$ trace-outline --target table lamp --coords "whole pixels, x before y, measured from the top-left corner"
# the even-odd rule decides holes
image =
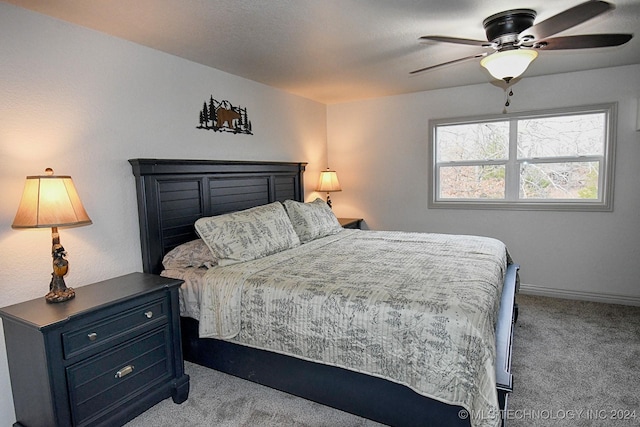
[[[327,168],[327,170],[320,173],[319,181],[317,186],[316,191],[321,192],[327,192],[327,204],[332,208],[332,204],[330,198],[330,192],[336,192],[341,191],[341,189],[336,172]]]
[[[52,245],[53,271],[48,294],[44,297],[48,303],[57,303],[69,300],[75,297],[75,291],[71,288],[67,288],[63,278],[68,269],[68,261],[64,258],[67,254],[60,242],[58,227],[88,225],[92,223],[83,206],[70,176],[55,176],[52,169],[46,168],[45,175],[37,176],[27,176],[21,201],[11,228],[52,228]]]

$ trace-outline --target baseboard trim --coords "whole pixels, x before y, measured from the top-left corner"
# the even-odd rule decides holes
[[[523,294],[542,296],[556,298],[579,300],[605,303],[635,306],[640,306],[640,297],[601,293],[580,291],[566,290],[557,289],[527,284],[521,284],[519,292]]]

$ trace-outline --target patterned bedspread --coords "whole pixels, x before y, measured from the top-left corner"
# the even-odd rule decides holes
[[[495,327],[508,255],[504,244],[494,239],[472,236],[417,233],[346,230],[336,235],[315,240],[299,247],[256,260],[213,269],[201,274],[207,284],[199,291],[200,305],[200,336],[218,338],[373,375],[406,385],[421,394],[449,404],[459,405],[476,414],[496,414],[495,419],[487,416],[471,420],[473,426],[494,426],[500,424],[495,377]],[[165,275],[185,277],[174,271],[165,271]]]

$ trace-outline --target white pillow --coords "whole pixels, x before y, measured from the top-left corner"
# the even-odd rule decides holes
[[[211,251],[202,239],[196,239],[180,245],[173,249],[164,256],[162,263],[165,269],[173,269],[191,267],[203,267],[212,268],[218,264]]]
[[[272,203],[232,213],[198,219],[195,224],[196,231],[209,248],[211,252],[221,266],[252,260],[301,245],[300,241],[281,203]]]
[[[335,234],[343,230],[331,208],[322,199],[318,198],[311,203],[304,203],[291,200],[286,200],[284,204],[294,229],[302,243],[308,242],[321,237]]]

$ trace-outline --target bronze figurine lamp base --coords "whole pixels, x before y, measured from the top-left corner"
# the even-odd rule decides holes
[[[57,227],[52,227],[52,246],[53,268],[52,277],[49,288],[50,289],[44,298],[51,303],[56,303],[66,301],[75,297],[75,292],[73,288],[67,288],[64,278],[68,270],[68,261],[64,257],[66,253],[63,246],[60,243],[59,235]]]

